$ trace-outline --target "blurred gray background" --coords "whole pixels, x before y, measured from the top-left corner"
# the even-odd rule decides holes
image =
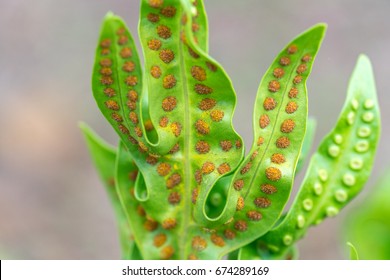
[[[102,18],[110,10],[122,16],[127,22],[134,36],[138,38],[137,31],[139,2],[134,0],[1,0],[0,5],[0,137],[0,257],[19,259],[116,259],[120,257],[115,223],[111,207],[91,163],[77,123],[82,120],[88,123],[110,142],[115,144],[117,138],[98,111],[91,94],[90,79],[95,47]],[[259,81],[278,52],[295,36],[317,22],[327,22],[328,28],[327,35],[318,56],[308,83],[310,114],[318,119],[318,128],[315,145],[333,127],[344,101],[348,80],[359,53],[365,53],[371,58],[375,72],[383,120],[388,120],[390,99],[385,85],[389,78],[390,51],[390,1],[370,0],[323,1],[301,0],[292,1],[244,0],[204,0],[209,18],[211,55],[223,65],[233,81],[239,99],[234,120],[236,128],[249,145],[252,138],[252,108]],[[299,243],[303,259],[343,259],[348,248],[340,241],[341,228],[347,212],[365,199],[363,193],[336,218],[328,220],[319,226],[311,229],[305,240]],[[368,183],[365,193],[388,165],[390,127],[384,123],[381,142],[372,177]],[[302,175],[297,178],[296,189]]]

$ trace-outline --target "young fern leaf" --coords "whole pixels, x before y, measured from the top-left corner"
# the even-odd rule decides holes
[[[227,246],[221,250],[220,256],[251,242],[267,232],[279,218],[289,197],[295,170],[306,128],[307,108],[306,80],[311,70],[313,62],[318,50],[325,32],[324,24],[319,24],[303,33],[295,39],[279,54],[266,73],[260,84],[254,114],[254,142],[248,156],[241,164],[234,175],[231,188],[239,195],[238,200],[233,201],[236,211],[231,222],[219,228],[221,232],[229,241]],[[232,204],[232,195],[228,203]]]
[[[115,169],[116,153],[116,149],[110,146],[99,137],[85,124],[81,122],[80,127],[84,135],[92,160],[108,194],[114,209],[119,231],[122,254],[122,259],[133,259],[137,254],[136,246],[132,237],[132,233],[124,211],[116,191]]]
[[[369,59],[362,54],[358,60],[357,64],[350,81],[347,99],[336,126],[330,134],[324,138],[317,151],[312,158],[306,175],[299,192],[292,206],[285,219],[275,228],[261,238],[273,253],[283,256],[285,251],[305,234],[309,226],[319,224],[325,217],[333,217],[338,214],[339,210],[358,194],[369,177],[372,168],[380,132],[380,118],[372,69]]]

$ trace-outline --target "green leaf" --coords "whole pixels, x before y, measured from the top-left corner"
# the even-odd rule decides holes
[[[306,129],[307,105],[306,80],[311,70],[313,62],[325,32],[325,27],[322,23],[306,31],[293,40],[277,57],[268,70],[261,81],[255,106],[254,119],[254,142],[248,155],[237,170],[234,176],[230,190],[233,194],[229,195],[228,207],[235,211],[233,219],[217,230],[228,239],[227,245],[223,248],[220,256],[248,244],[267,232],[279,218],[289,197],[296,167]]]
[[[350,248],[350,260],[359,260],[359,257],[357,251],[355,247],[352,243],[348,242],[347,243],[347,244]]]
[[[336,216],[343,207],[360,192],[371,172],[380,132],[380,118],[372,69],[369,59],[361,54],[351,78],[348,90],[348,96],[340,117],[334,129],[322,141],[317,151],[311,159],[308,171],[298,194],[286,218],[275,228],[265,235],[262,239],[269,247],[271,251],[280,254],[305,234],[309,226],[319,224],[324,218]]]
[[[107,144],[104,140],[97,136],[97,134],[85,124],[81,122],[80,127],[87,143],[92,160],[108,194],[114,209],[119,231],[123,259],[128,259],[133,255],[136,250],[132,235],[132,232],[130,228],[115,188],[115,171],[116,149]]]

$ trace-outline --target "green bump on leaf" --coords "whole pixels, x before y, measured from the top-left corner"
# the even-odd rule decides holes
[[[362,54],[358,60],[357,64],[351,78],[348,90],[348,96],[341,114],[335,127],[323,140],[318,149],[311,159],[308,171],[297,196],[288,214],[278,226],[261,238],[266,244],[283,252],[290,245],[283,242],[283,238],[288,232],[293,238],[294,242],[300,239],[306,232],[309,226],[319,224],[324,218],[336,216],[345,205],[360,192],[371,172],[380,132],[380,117],[372,69],[369,59]],[[366,122],[364,117],[368,112],[373,116],[370,122]],[[306,220],[303,226],[302,216]],[[351,122],[351,112],[354,116]],[[361,133],[363,127],[364,133]]]
[[[132,238],[132,231],[129,225],[122,207],[120,200],[116,191],[115,169],[116,153],[116,149],[106,143],[93,131],[85,124],[81,122],[80,127],[83,133],[89,149],[91,157],[108,194],[114,209],[117,221],[120,237],[122,253],[122,259],[138,259],[136,246]]]

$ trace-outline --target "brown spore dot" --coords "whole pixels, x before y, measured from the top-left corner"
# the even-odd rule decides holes
[[[250,160],[253,161],[257,156],[258,155],[258,151],[256,149],[252,154]]]
[[[264,193],[269,195],[273,194],[277,192],[277,188],[274,186],[270,184],[263,184],[260,186],[260,190]]]
[[[235,145],[236,149],[240,149],[242,146],[242,141],[240,140],[236,140]]]
[[[124,27],[120,27],[120,29],[119,27],[116,33],[118,35],[124,35],[126,33],[126,29]]]
[[[274,81],[270,81],[268,85],[268,90],[272,92],[276,92],[280,90],[280,83],[278,81],[272,80]]]
[[[277,181],[281,179],[282,174],[280,170],[280,169],[273,167],[270,167],[266,168],[265,172],[267,179],[271,180],[272,181]]]
[[[171,189],[180,184],[182,180],[181,175],[177,173],[172,174],[167,180],[166,183],[166,187],[169,189]]]
[[[241,179],[237,180],[236,180],[233,185],[234,189],[237,191],[243,190],[242,189],[244,186],[244,181]]]
[[[157,167],[157,171],[160,176],[165,176],[169,174],[171,170],[171,165],[167,163],[160,163]]]
[[[132,52],[131,48],[127,47],[123,47],[125,48],[122,48],[120,52],[120,56],[124,59],[126,58],[130,58],[132,56]]]
[[[272,155],[271,158],[271,162],[277,164],[281,164],[285,162],[286,161],[284,155],[283,155],[279,153],[276,153]]]
[[[106,96],[111,97],[115,96],[116,94],[114,89],[110,88],[105,88],[104,91],[103,91]]]
[[[191,254],[188,255],[188,260],[198,260],[198,257],[196,255],[191,253]]]
[[[214,163],[210,162],[206,162],[202,165],[202,169],[201,169],[203,174],[209,174],[215,170],[215,166]]]
[[[156,39],[152,39],[148,41],[148,45],[149,49],[156,51],[159,50],[162,44],[160,40]]]
[[[120,108],[117,102],[113,100],[107,100],[105,103],[105,105],[108,109],[116,111],[118,111]]]
[[[160,8],[163,4],[164,1],[162,0],[149,0],[148,2],[151,7],[154,8]]]
[[[205,154],[209,152],[210,150],[210,145],[205,141],[201,140],[197,142],[195,146],[196,151],[200,154]]]
[[[135,76],[129,76],[125,79],[125,83],[129,86],[133,86],[137,85],[138,81],[138,78]]]
[[[141,128],[137,126],[137,127],[134,128],[134,130],[135,132],[138,137],[142,137],[143,135],[142,129]]]
[[[167,127],[169,121],[168,117],[164,116],[162,118],[161,116],[159,123],[160,127],[164,127],[163,128]]]
[[[171,246],[167,246],[165,247],[161,250],[160,255],[161,259],[166,260],[171,259],[174,254],[174,248]]]
[[[162,222],[162,227],[167,230],[170,230],[176,227],[177,224],[176,219],[170,218],[166,219]]]
[[[155,23],[157,23],[160,19],[159,15],[153,13],[149,13],[147,16],[147,18],[150,22]]]
[[[130,181],[135,181],[137,177],[138,173],[138,171],[136,170],[129,172],[128,176]]]
[[[286,106],[286,107],[285,111],[289,114],[291,114],[295,112],[298,108],[298,106],[296,102],[292,101],[290,101]]]
[[[130,90],[128,93],[128,99],[134,102],[136,102],[138,99],[138,93],[134,90]]]
[[[275,108],[277,104],[276,100],[274,98],[268,97],[264,99],[263,105],[264,109],[268,111],[275,109]]]
[[[177,102],[176,98],[172,96],[169,96],[163,100],[162,103],[162,107],[164,111],[171,111],[176,108],[177,104]]]
[[[170,194],[168,198],[168,202],[173,205],[175,205],[179,203],[181,199],[181,197],[179,193],[177,192],[174,192],[170,193]]]
[[[133,144],[136,145],[138,145],[138,141],[133,137],[132,136],[128,136],[129,141]]]
[[[202,182],[202,174],[201,170],[196,170],[194,177],[195,177],[195,180],[197,184],[201,184]]]
[[[219,174],[223,175],[224,174],[230,171],[231,169],[230,165],[227,163],[222,163],[217,169]]]
[[[191,200],[193,204],[195,204],[197,200],[199,193],[199,192],[198,188],[195,188],[194,190],[193,188]]]
[[[138,205],[137,208],[137,214],[142,217],[144,217],[146,214],[145,209],[140,205]]]
[[[289,54],[293,54],[297,52],[298,51],[298,47],[295,45],[290,45],[287,50],[287,51]]]
[[[107,67],[103,67],[100,71],[101,74],[105,76],[109,76],[112,75],[112,69]]]
[[[156,165],[158,161],[158,158],[156,156],[150,155],[146,158],[146,162],[151,165]]]
[[[122,36],[119,36],[118,40],[118,44],[121,45],[125,45],[128,41],[128,37],[124,35],[120,35]]]
[[[106,85],[110,85],[114,83],[112,82],[114,82],[112,78],[108,76],[102,76],[100,79],[101,84]]]
[[[242,175],[246,173],[250,170],[252,166],[252,162],[248,162],[240,171],[240,172]]]
[[[110,67],[112,64],[112,60],[108,58],[104,58],[99,61],[101,62],[99,62],[102,67]]]
[[[159,56],[162,61],[167,64],[171,62],[175,57],[175,56],[172,50],[166,49],[164,49],[160,51]]]
[[[122,70],[129,73],[135,70],[135,66],[134,62],[130,61],[127,61],[123,64],[122,69]]]
[[[142,153],[146,153],[148,151],[148,147],[141,141],[139,141],[138,144],[138,150]],[[138,137],[140,137],[143,135],[141,134],[142,135]]]
[[[151,120],[146,120],[144,123],[145,130],[148,131],[152,131],[154,128],[153,124]]]
[[[279,62],[280,64],[280,65],[284,66],[288,66],[291,62],[290,58],[286,57],[281,57]]]
[[[299,92],[297,88],[294,87],[290,89],[289,93],[289,97],[292,98],[296,98]]]
[[[212,244],[213,242],[216,246],[221,247],[225,246],[225,242],[223,238],[220,236],[214,233],[215,234],[211,234],[210,240],[211,238]]]
[[[288,137],[283,136],[279,138],[278,138],[276,142],[276,146],[279,148],[283,148],[282,149],[286,148],[290,146],[290,141]]]
[[[257,141],[257,146],[261,146],[264,142],[264,138],[260,136]]]
[[[212,120],[216,122],[220,122],[223,118],[224,116],[224,112],[220,110],[214,110],[210,112],[210,116]]]
[[[247,222],[243,220],[239,220],[235,222],[234,227],[237,230],[241,232],[245,232],[248,228]]]
[[[260,116],[259,122],[260,128],[264,129],[265,128],[269,125],[270,121],[269,116],[265,114],[264,114]]]
[[[202,111],[206,111],[211,109],[215,107],[216,103],[216,100],[209,98],[204,98],[206,99],[202,99],[198,106],[198,108],[202,110]]]
[[[183,25],[185,25],[186,24],[188,19],[186,14],[184,14],[181,19],[182,26]]]
[[[145,230],[149,231],[153,231],[157,229],[158,225],[158,223],[154,220],[149,218],[145,221],[144,226]]]
[[[191,70],[191,74],[193,78],[199,81],[203,81],[206,80],[207,76],[206,77],[206,72],[202,67],[198,66],[192,66]]]
[[[195,129],[196,127],[197,132],[204,135],[209,134],[210,130],[210,126],[203,120],[197,120],[195,124]]]
[[[168,6],[161,9],[161,14],[166,17],[170,18],[175,16],[176,12],[176,8],[172,6]]]
[[[163,87],[166,89],[170,89],[174,87],[176,85],[177,81],[175,77],[173,76],[175,75],[170,74],[166,76],[163,79]]]
[[[311,60],[311,56],[309,54],[305,54],[302,58],[301,61],[306,63],[310,61]]]
[[[210,71],[215,72],[218,70],[217,66],[211,62],[207,61],[206,60],[206,65]]]
[[[101,47],[104,48],[109,48],[111,44],[111,40],[109,39],[103,39],[100,44]]]
[[[295,127],[295,123],[292,119],[288,119],[283,121],[280,128],[281,132],[286,133],[291,133]]]
[[[258,221],[262,219],[262,214],[257,211],[253,210],[251,210],[247,212],[247,215],[248,219],[252,220],[253,221]]]
[[[236,206],[236,210],[239,211],[243,209],[245,205],[245,203],[244,198],[240,196],[237,200]]]
[[[235,238],[236,236],[236,234],[233,230],[227,229],[224,231],[224,234],[225,238],[231,240]]]
[[[278,79],[282,78],[283,77],[285,73],[283,69],[281,68],[275,68],[273,72],[274,77]]]
[[[114,113],[111,114],[112,119],[119,123],[122,122],[123,122],[123,118],[119,114],[114,112]]]
[[[179,143],[176,143],[168,153],[171,154],[173,154],[179,151],[180,150],[180,146]]]
[[[162,233],[160,233],[156,235],[153,240],[153,243],[155,247],[160,247],[165,244],[165,243],[167,239],[167,238],[166,234]]]
[[[301,75],[298,75],[294,77],[293,82],[295,84],[297,84],[301,82],[303,78]]]
[[[254,202],[255,205],[260,208],[267,208],[271,205],[271,201],[267,198],[263,197],[259,197],[255,199]]]
[[[111,54],[110,53],[110,49],[105,48],[101,50],[101,55],[103,56]]]
[[[131,110],[135,110],[136,108],[136,102],[130,100],[128,101],[127,102],[127,107]]]
[[[182,126],[181,124],[177,122],[173,122],[170,126],[172,131],[175,136],[176,137],[180,136],[182,130]]]
[[[199,27],[200,28],[199,24],[195,23],[192,23],[192,31],[195,32],[199,31]]]
[[[213,91],[213,89],[205,85],[201,84],[195,84],[194,88],[195,92],[199,93],[197,94],[203,94],[201,95],[207,94],[211,94]]]
[[[160,38],[167,39],[171,37],[172,33],[169,27],[168,27],[164,25],[159,25],[157,28],[157,33]]]
[[[129,118],[133,124],[138,124],[139,122],[137,114],[134,112],[130,112],[129,114]]]
[[[199,236],[194,236],[192,240],[192,244],[191,244],[193,249],[197,251],[203,251],[207,246],[207,241],[201,237]]]
[[[302,74],[303,73],[307,70],[307,66],[304,64],[300,64],[302,65],[299,65],[296,71],[298,74]]]
[[[188,47],[189,54],[194,58],[197,59],[200,57],[198,53],[195,52],[192,48]]]
[[[228,140],[224,140],[220,142],[220,145],[223,151],[227,152],[228,151],[232,148],[232,142]]]

